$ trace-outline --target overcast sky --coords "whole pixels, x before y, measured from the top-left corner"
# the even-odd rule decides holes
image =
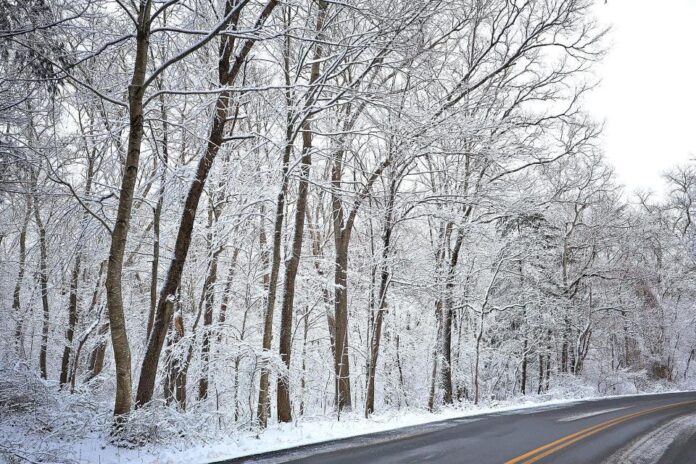
[[[620,181],[627,186],[629,192],[638,189],[651,189],[662,194],[664,187],[660,174],[674,165],[696,157],[696,0],[607,0],[597,0],[597,13],[600,20],[613,26],[609,39],[612,49],[597,70],[603,84],[587,99],[588,109],[600,120],[605,120],[604,146],[608,160],[614,165]]]

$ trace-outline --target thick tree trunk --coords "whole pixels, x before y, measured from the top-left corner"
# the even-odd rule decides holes
[[[144,0],[140,2],[136,39],[136,51],[132,79],[129,88],[129,113],[130,129],[128,139],[127,154],[119,194],[119,200],[116,219],[113,228],[105,286],[113,352],[116,366],[116,393],[114,411],[116,418],[130,413],[132,402],[131,355],[128,339],[122,296],[122,274],[125,249],[129,231],[134,192],[138,174],[140,153],[144,129],[143,103],[145,78],[147,69],[150,32],[150,21],[151,1]]]
[[[173,303],[177,298],[177,293],[191,241],[191,237],[198,205],[203,188],[213,161],[223,140],[224,121],[226,120],[229,92],[224,92],[218,100],[216,116],[207,151],[198,164],[195,177],[186,199],[174,249],[173,257],[164,283],[161,290],[151,332],[142,365],[136,397],[136,408],[145,405],[152,399],[160,355],[171,319]]]
[[[456,271],[459,256],[464,236],[463,229],[460,228],[457,235],[450,259],[446,280],[442,322],[442,369],[441,373],[442,377],[441,381],[443,390],[443,404],[453,404],[453,389],[451,361],[452,329],[452,320],[454,292]]]
[[[286,89],[286,104],[287,108],[286,119],[286,144],[283,154],[281,174],[281,185],[277,197],[275,214],[271,264],[271,269],[266,302],[267,303],[264,323],[263,344],[262,348],[266,351],[271,349],[273,330],[273,323],[280,265],[283,225],[285,218],[285,202],[289,180],[288,176],[290,157],[292,151],[293,129],[291,104],[292,105],[289,62],[289,36],[286,34],[284,56],[284,70]],[[259,390],[259,403],[257,419],[260,426],[266,427],[270,411],[269,388],[269,372],[264,368],[260,377]]]

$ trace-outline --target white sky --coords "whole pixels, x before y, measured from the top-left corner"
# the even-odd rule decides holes
[[[683,163],[696,155],[696,0],[607,0],[597,0],[597,15],[600,20],[612,25],[609,41],[612,48],[596,72],[603,82],[587,100],[587,108],[600,121],[605,121],[604,148],[609,161],[615,168],[620,182],[627,186],[627,192],[642,189],[663,193],[664,185],[660,174],[676,164]]]

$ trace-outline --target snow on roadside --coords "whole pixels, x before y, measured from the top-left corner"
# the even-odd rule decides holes
[[[355,436],[392,430],[404,427],[422,425],[449,419],[470,417],[488,413],[518,410],[558,407],[579,401],[568,399],[561,399],[549,401],[536,401],[508,402],[490,406],[463,408],[448,408],[433,414],[424,410],[404,410],[397,412],[374,414],[369,420],[353,414],[343,417],[340,422],[332,418],[323,418],[305,419],[295,424],[275,424],[259,435],[248,433],[211,445],[197,446],[184,451],[176,450],[162,450],[159,463],[194,462],[210,462],[268,452]]]
[[[550,399],[548,394],[543,396],[489,403],[483,406],[470,405],[458,407],[445,408],[439,412],[433,413],[420,409],[405,410],[374,414],[370,419],[366,419],[355,413],[345,416],[339,421],[332,417],[305,418],[297,423],[289,424],[276,424],[259,434],[249,431],[208,444],[202,444],[182,449],[178,447],[145,448],[138,450],[125,450],[108,446],[104,448],[89,448],[90,444],[85,444],[81,449],[83,462],[99,462],[103,464],[144,463],[170,464],[184,462],[188,464],[210,462],[247,456],[360,435],[387,431],[405,427],[421,425],[449,419],[464,418],[490,413],[499,413],[529,410],[529,412],[560,407],[582,401],[593,401],[612,397],[565,397]]]
[[[204,463],[229,459],[365,434],[392,430],[404,427],[422,425],[449,419],[472,417],[483,414],[556,408],[576,402],[612,398],[605,396],[593,396],[589,390],[572,392],[560,390],[550,394],[503,401],[491,401],[484,405],[476,406],[465,404],[432,413],[422,409],[413,409],[380,413],[366,419],[356,412],[342,417],[340,421],[328,416],[305,418],[293,424],[274,424],[260,434],[253,431],[240,431],[231,436],[207,437],[206,441],[190,439],[170,444],[148,445],[134,449],[120,448],[107,443],[104,434],[96,430],[84,438],[60,439],[0,422],[0,442],[16,445],[10,450],[18,455],[31,456],[44,453],[43,462],[120,464],[131,463],[135,464]],[[4,451],[0,445],[0,462]],[[53,455],[55,459],[45,459]]]

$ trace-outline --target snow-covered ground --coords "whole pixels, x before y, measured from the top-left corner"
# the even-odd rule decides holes
[[[217,461],[359,435],[430,423],[447,419],[471,417],[485,413],[560,407],[578,401],[590,401],[601,397],[580,397],[557,391],[555,397],[548,395],[498,402],[493,401],[481,406],[465,405],[443,409],[435,414],[421,409],[412,409],[375,414],[369,419],[362,418],[358,413],[343,416],[339,422],[333,417],[304,418],[300,421],[292,424],[273,425],[261,433],[243,431],[227,436],[196,440],[174,440],[167,444],[147,445],[137,448],[121,448],[108,443],[104,433],[92,432],[84,438],[62,435],[59,430],[46,431],[32,430],[16,425],[22,423],[15,421],[8,423],[0,419],[0,461],[4,455],[8,463],[15,456],[30,459],[42,458],[42,462],[118,464],[133,463],[146,463],[159,464],[184,462],[188,464]],[[170,424],[162,422],[158,427],[166,427]]]

